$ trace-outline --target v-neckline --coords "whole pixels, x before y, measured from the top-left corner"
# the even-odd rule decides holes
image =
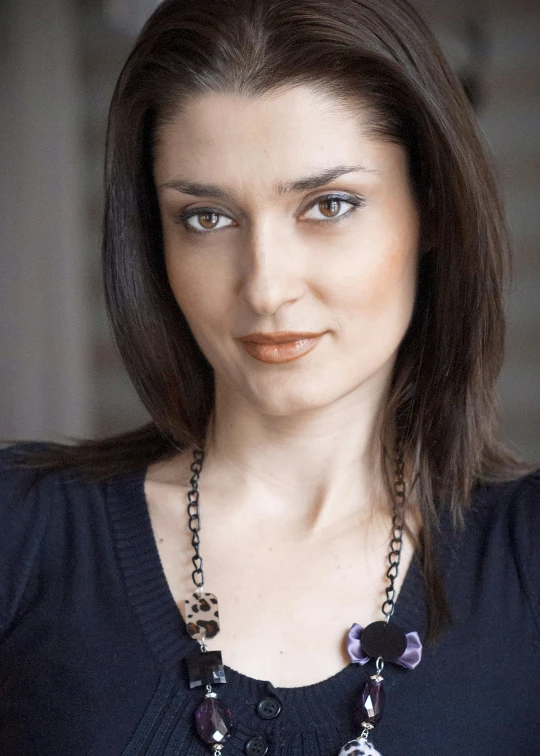
[[[183,618],[171,592],[162,563],[151,522],[144,486],[148,468],[144,467],[136,472],[111,479],[106,483],[106,496],[119,563],[129,601],[147,641],[154,660],[163,673],[175,676],[187,686],[187,677],[181,661],[191,651],[200,646],[189,634]],[[262,695],[270,693],[295,711],[298,724],[298,711],[304,717],[306,729],[313,726],[313,716],[344,717],[343,707],[350,706],[350,696],[375,670],[371,661],[364,665],[350,663],[332,676],[312,684],[294,687],[274,687],[271,681],[256,679],[228,666],[224,660],[227,684],[223,686],[233,697],[239,695],[245,700],[257,700]],[[423,641],[427,624],[427,610],[424,584],[419,554],[414,552],[395,604],[393,620],[406,631],[416,630]],[[391,688],[406,674],[415,674],[411,671],[390,663],[384,666],[386,688]],[[351,624],[357,620],[352,616]]]

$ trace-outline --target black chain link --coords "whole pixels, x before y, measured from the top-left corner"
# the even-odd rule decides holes
[[[387,624],[395,611],[395,581],[397,577],[401,556],[403,541],[405,489],[404,470],[404,443],[399,439],[396,450],[396,462],[394,492],[394,512],[392,520],[392,537],[390,543],[390,550],[388,558],[390,566],[386,573],[390,581],[390,585],[385,590],[387,597],[382,606],[382,610]]]
[[[194,583],[197,588],[201,588],[204,584],[203,560],[199,552],[200,540],[199,536],[200,524],[199,495],[198,487],[199,477],[204,457],[204,453],[201,449],[195,448],[194,453],[194,460],[189,468],[194,472],[190,480],[192,488],[188,493],[188,504],[189,528],[193,535],[191,543],[196,554],[192,557],[192,562],[195,568],[192,572],[192,578]]]

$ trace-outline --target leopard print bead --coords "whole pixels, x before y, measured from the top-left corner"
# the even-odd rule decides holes
[[[185,601],[186,625],[188,633],[194,638],[198,640],[205,638],[213,638],[219,631],[219,612],[217,599],[214,594],[206,592],[201,593],[200,595],[195,592]]]
[[[372,744],[365,739],[354,739],[345,744],[341,750],[338,756],[381,756],[381,754],[374,748]]]

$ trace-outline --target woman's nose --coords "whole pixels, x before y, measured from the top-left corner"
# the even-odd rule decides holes
[[[302,246],[299,241],[294,239],[294,234],[285,232],[269,224],[250,233],[241,256],[240,295],[248,304],[252,310],[261,314],[269,314],[278,310],[283,304],[293,302],[301,297],[306,288],[306,264]]]

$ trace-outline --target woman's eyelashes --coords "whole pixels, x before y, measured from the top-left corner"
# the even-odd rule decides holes
[[[316,209],[316,215],[307,219],[315,222],[325,224],[338,222],[346,219],[356,210],[365,204],[364,198],[357,195],[350,195],[328,194],[314,200],[302,214],[303,218],[312,209]],[[231,223],[221,223],[224,219],[234,222],[232,218],[214,207],[198,207],[191,209],[186,209],[177,216],[177,222],[182,224],[185,230],[191,233],[204,234],[230,227]],[[200,227],[192,226],[191,220],[195,220]],[[340,212],[345,206],[350,206],[346,212]]]

